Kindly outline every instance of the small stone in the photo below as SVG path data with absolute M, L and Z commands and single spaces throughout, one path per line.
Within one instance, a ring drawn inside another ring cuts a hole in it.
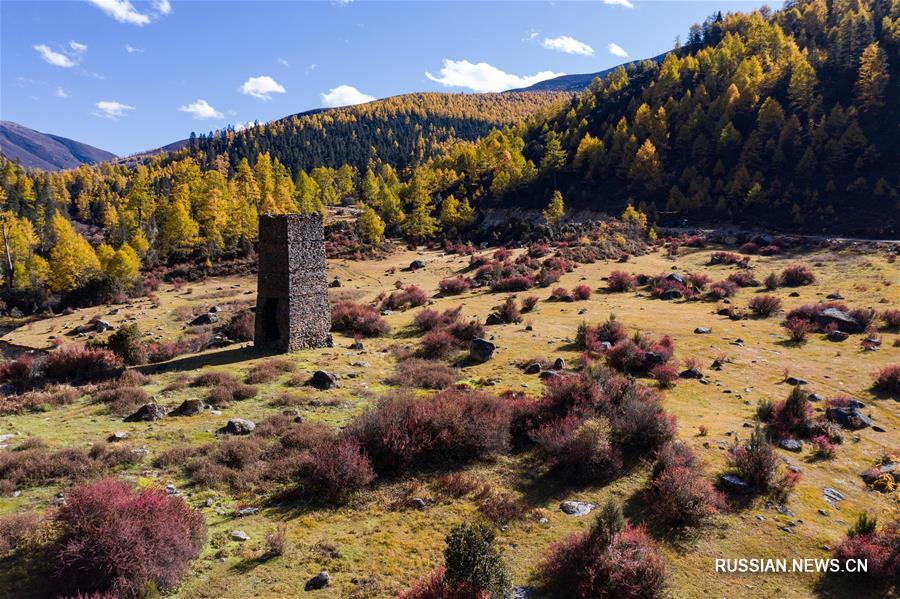
M 795 452 L 800 452 L 802 449 L 802 442 L 798 440 L 792 439 L 782 439 L 779 443 L 779 447 L 788 451 Z
M 165 488 L 165 492 L 170 495 L 173 495 L 177 493 L 177 489 L 174 484 L 167 484 Z
M 222 430 L 225 434 L 242 435 L 248 434 L 255 429 L 255 423 L 249 420 L 237 418 L 231 418 Z
M 803 385 L 808 384 L 806 380 L 798 377 L 790 376 L 784 380 L 789 384 L 795 386 Z
M 327 571 L 323 571 L 318 574 L 306 582 L 305 587 L 304 587 L 306 591 L 317 590 L 327 587 L 330 583 L 330 576 Z
M 584 516 L 591 512 L 596 506 L 595 504 L 571 500 L 567 500 L 560 503 L 560 510 L 568 515 L 577 516 Z
M 426 510 L 427 505 L 424 499 L 420 498 L 414 498 L 412 501 L 412 508 L 419 510 Z
M 540 373 L 542 369 L 540 363 L 532 363 L 525 368 L 524 373 L 527 374 L 536 374 Z
M 709 327 L 698 327 L 694 329 L 694 333 L 697 334 L 710 334 L 711 332 L 711 328 Z
M 255 507 L 246 507 L 248 508 L 243 508 L 237 511 L 237 516 L 244 517 L 254 515 L 259 512 L 259 508 Z
M 250 536 L 245 532 L 241 530 L 235 530 L 231 532 L 230 536 L 232 540 L 240 542 L 244 542 L 250 540 Z
M 564 359 L 560 357 L 561 358 L 557 358 L 554 362 L 553 369 L 556 370 L 564 370 L 566 367 L 566 363 Z
M 820 508 L 819 510 L 818 508 L 818 513 L 823 516 L 826 516 L 826 518 L 829 514 L 827 510 Z
M 126 440 L 129 436 L 128 432 L 124 431 L 117 431 L 108 437 L 108 441 L 113 442 L 118 441 Z
M 154 421 L 163 418 L 166 414 L 165 408 L 155 403 L 149 403 L 142 406 L 134 413 L 123 420 L 127 422 Z
M 311 378 L 307 381 L 307 385 L 308 385 L 320 390 L 327 390 L 337 386 L 337 380 L 334 374 L 319 370 L 314 372 Z

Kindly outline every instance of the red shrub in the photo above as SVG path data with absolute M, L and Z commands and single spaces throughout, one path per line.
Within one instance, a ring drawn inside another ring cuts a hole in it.
M 849 316 L 858 322 L 858 330 L 863 331 L 867 330 L 874 322 L 877 316 L 877 314 L 874 309 L 868 308 L 854 308 L 849 311 Z
M 715 490 L 712 484 L 698 468 L 683 466 L 673 466 L 665 468 L 653 479 L 648 496 L 649 507 L 654 516 L 665 523 L 679 525 L 696 525 L 716 514 L 724 504 L 724 496 Z
M 541 426 L 531 436 L 551 458 L 554 471 L 569 480 L 580 483 L 594 483 L 610 480 L 621 471 L 621 457 L 618 449 L 611 440 L 609 420 L 602 418 L 583 420 L 573 416 L 569 416 Z
M 545 243 L 536 242 L 529 246 L 528 251 L 528 255 L 533 258 L 539 258 L 547 255 L 550 253 L 551 249 L 549 245 Z
M 814 328 L 812 324 L 807 321 L 796 318 L 789 318 L 782 326 L 787 330 L 790 340 L 795 343 L 801 343 L 806 340 L 808 335 Z
M 730 465 L 734 468 L 739 477 L 753 489 L 760 492 L 768 491 L 772 486 L 778 467 L 779 461 L 762 428 L 758 425 L 748 440 L 744 445 L 735 445 L 730 449 L 728 457 Z
M 442 328 L 429 331 L 422 339 L 418 353 L 422 357 L 426 359 L 443 359 L 448 357 L 455 352 L 460 349 L 460 341 L 447 330 Z
M 521 312 L 528 312 L 532 311 L 539 301 L 539 298 L 535 296 L 527 296 L 522 301 L 522 305 Z
M 493 313 L 501 322 L 511 324 L 521 322 L 521 313 L 516 300 L 515 296 L 510 296 L 505 299 L 503 304 L 493 307 Z
M 729 280 L 723 280 L 711 284 L 709 292 L 710 296 L 716 299 L 723 299 L 732 297 L 736 294 L 738 287 L 735 283 Z
M 569 293 L 564 287 L 558 287 L 553 289 L 551 293 L 551 299 L 555 301 L 572 301 L 573 297 Z
M 709 259 L 708 264 L 713 265 L 733 265 L 731 264 L 746 265 L 749 261 L 749 257 L 740 255 L 732 252 L 727 252 L 719 251 L 711 254 Z
M 882 312 L 880 315 L 881 320 L 888 329 L 895 330 L 900 329 L 900 309 L 890 309 Z
M 562 270 L 544 268 L 540 273 L 538 277 L 538 284 L 542 287 L 548 287 L 558 281 L 564 273 Z
M 495 251 L 493 255 L 493 259 L 499 262 L 504 262 L 510 258 L 512 254 L 511 250 L 504 248 L 500 248 Z
M 631 275 L 623 271 L 614 271 L 608 276 L 607 287 L 611 292 L 622 292 L 635 290 L 636 285 L 635 278 Z
M 401 394 L 389 396 L 376 407 L 363 414 L 351 426 L 351 436 L 358 441 L 371 458 L 377 472 L 387 472 L 411 466 L 419 466 L 426 462 L 441 462 L 472 459 L 483 454 L 504 450 L 508 445 L 510 414 L 505 402 L 491 395 L 457 390 L 445 390 L 428 397 L 416 397 Z
M 35 384 L 40 374 L 40 365 L 33 357 L 26 354 L 22 354 L 13 360 L 4 362 L 0 365 L 0 383 L 8 384 L 14 387 L 16 391 L 21 392 Z
M 620 599 L 658 599 L 664 597 L 667 573 L 664 559 L 653 540 L 639 527 L 626 526 L 608 537 L 595 529 L 584 533 L 577 533 L 554 545 L 539 568 L 541 576 L 553 592 L 549 596 L 577 599 L 613 598 Z
M 699 290 L 703 290 L 708 286 L 711 281 L 710 277 L 704 273 L 689 273 L 684 277 L 690 285 L 695 288 Z
M 900 364 L 893 364 L 883 368 L 876 373 L 873 387 L 875 390 L 896 395 L 900 395 Z
M 762 247 L 759 251 L 760 255 L 765 256 L 769 256 L 781 254 L 783 250 L 780 246 L 772 244 L 774 245 L 769 245 Z
M 806 392 L 798 386 L 793 388 L 789 396 L 785 399 L 775 404 L 771 410 L 770 423 L 777 436 L 782 437 L 794 436 L 806 437 L 809 432 L 813 416 L 813 409 Z
M 740 246 L 739 252 L 745 254 L 754 254 L 758 252 L 760 248 L 756 243 L 751 242 L 747 242 Z
M 819 435 L 812 437 L 811 442 L 815 449 L 815 455 L 824 459 L 831 459 L 835 457 L 836 452 L 834 446 L 828 437 L 824 435 Z
M 331 312 L 332 330 L 368 337 L 376 337 L 389 333 L 390 327 L 381 316 L 376 308 L 347 301 L 343 301 L 334 306 Z
M 781 273 L 779 280 L 781 285 L 791 287 L 810 285 L 815 283 L 816 279 L 815 275 L 807 265 L 803 264 L 797 264 L 785 268 Z
M 350 494 L 363 488 L 372 482 L 375 477 L 371 462 L 368 457 L 362 450 L 358 442 L 349 438 L 345 438 L 320 446 L 313 453 L 310 460 L 309 477 L 310 484 L 330 500 L 335 501 L 343 500 Z
M 445 577 L 446 568 L 440 566 L 427 575 L 414 582 L 412 587 L 399 595 L 399 599 L 491 599 L 490 593 L 483 589 L 479 589 L 466 581 L 455 583 L 448 582 Z
M 445 278 L 439 282 L 439 288 L 442 293 L 449 295 L 462 293 L 470 288 L 470 282 L 464 277 Z
M 446 329 L 461 342 L 470 341 L 476 338 L 484 336 L 485 332 L 484 327 L 479 321 L 473 319 L 466 322 L 459 321 L 454 323 Z
M 670 388 L 675 386 L 679 378 L 679 373 L 676 367 L 670 364 L 661 364 L 652 368 L 650 372 L 651 376 L 656 380 L 661 388 Z
M 458 321 L 461 314 L 462 305 L 455 308 L 448 309 L 441 313 L 430 309 L 425 309 L 417 313 L 413 320 L 414 326 L 423 331 L 429 331 L 436 328 L 448 326 Z
M 19 544 L 25 541 L 40 531 L 42 524 L 42 518 L 35 512 L 22 512 L 0 517 L 0 556 L 4 556 L 8 553 L 16 549 Z
M 781 309 L 782 303 L 781 299 L 779 297 L 772 295 L 756 295 L 749 302 L 748 307 L 756 316 L 764 318 L 767 317 Z
M 424 305 L 428 299 L 426 293 L 420 288 L 414 285 L 410 285 L 402 289 L 393 292 L 382 301 L 381 308 L 393 310 L 403 310 Z
M 395 371 L 386 381 L 391 384 L 408 387 L 415 387 L 425 389 L 443 389 L 451 385 L 458 380 L 459 376 L 457 370 L 448 365 L 428 360 L 412 358 L 398 362 Z
M 653 396 L 642 398 L 630 397 L 623 401 L 614 414 L 612 421 L 613 433 L 616 440 L 623 446 L 632 450 L 646 450 L 658 448 L 673 438 L 676 428 L 674 416 L 667 415 L 658 398 Z
M 739 287 L 755 287 L 760 285 L 760 282 L 755 278 L 751 272 L 743 271 L 731 274 L 726 279 Z
M 606 343 L 615 344 L 627 338 L 628 333 L 624 326 L 617 320 L 611 318 L 599 325 L 592 327 L 585 325 L 580 326 L 576 338 L 576 344 L 587 351 L 597 353 L 601 351 L 601 344 Z
M 517 275 L 499 279 L 491 283 L 491 290 L 495 292 L 515 292 L 529 290 L 534 284 L 534 280 L 530 277 L 522 275 Z
M 122 360 L 108 349 L 96 348 L 88 348 L 76 345 L 59 347 L 49 354 L 44 363 L 45 375 L 48 379 L 58 381 L 94 381 L 107 379 L 118 375 L 122 367 Z
M 249 310 L 242 310 L 232 316 L 228 323 L 222 331 L 225 336 L 229 339 L 240 342 L 253 341 L 255 333 L 255 315 Z
M 57 577 L 66 591 L 75 592 L 107 591 L 129 597 L 138 596 L 150 583 L 163 590 L 174 588 L 192 560 L 197 557 L 206 537 L 206 528 L 202 515 L 190 509 L 181 498 L 169 496 L 162 488 L 136 490 L 116 480 L 106 479 L 75 488 L 67 494 L 67 501 L 55 515 L 55 523 L 59 529 L 59 537 L 52 550 Z
M 867 572 L 860 575 L 888 581 L 892 579 L 896 580 L 897 573 L 900 572 L 900 522 L 891 522 L 880 531 L 875 530 L 861 534 L 854 534 L 843 540 L 834 550 L 834 557 L 842 561 L 850 559 L 858 559 L 867 560 Z
M 572 297 L 576 300 L 586 300 L 590 298 L 591 294 L 591 288 L 587 285 L 583 284 L 575 287 L 572 291 Z

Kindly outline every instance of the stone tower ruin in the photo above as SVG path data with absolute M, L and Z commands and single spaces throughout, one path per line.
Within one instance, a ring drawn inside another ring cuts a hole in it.
M 303 349 L 331 346 L 330 330 L 331 326 L 324 245 L 324 230 L 321 214 L 315 213 L 311 215 L 289 214 L 259 216 L 258 272 L 258 292 L 255 319 L 255 346 L 265 351 L 288 352 Z

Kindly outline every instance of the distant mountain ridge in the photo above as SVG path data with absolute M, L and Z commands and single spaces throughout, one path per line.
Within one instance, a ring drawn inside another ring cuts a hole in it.
M 509 90 L 511 92 L 542 92 L 547 91 L 570 92 L 576 93 L 588 88 L 591 82 L 598 77 L 602 79 L 620 67 L 626 68 L 647 59 L 660 65 L 669 51 L 651 58 L 636 60 L 609 68 L 595 73 L 563 75 L 553 78 L 544 80 L 524 88 Z
M 26 167 L 53 171 L 77 167 L 82 164 L 94 164 L 116 158 L 115 154 L 81 142 L 55 135 L 39 132 L 14 122 L 5 120 L 0 122 L 0 152 L 11 160 L 17 160 Z

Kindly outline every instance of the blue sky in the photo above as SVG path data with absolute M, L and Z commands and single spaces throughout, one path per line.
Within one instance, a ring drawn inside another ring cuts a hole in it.
M 125 0 L 1 1 L 0 6 L 0 117 L 41 131 L 69 137 L 121 155 L 165 145 L 188 135 L 242 122 L 266 121 L 321 106 L 346 104 L 415 91 L 496 91 L 524 85 L 556 74 L 593 72 L 630 60 L 653 56 L 671 48 L 677 34 L 684 39 L 689 26 L 717 10 L 747 11 L 761 3 L 730 0 L 679 1 L 601 0 L 594 2 L 405 2 L 368 1 L 340 2 L 169 0 L 142 2 Z

